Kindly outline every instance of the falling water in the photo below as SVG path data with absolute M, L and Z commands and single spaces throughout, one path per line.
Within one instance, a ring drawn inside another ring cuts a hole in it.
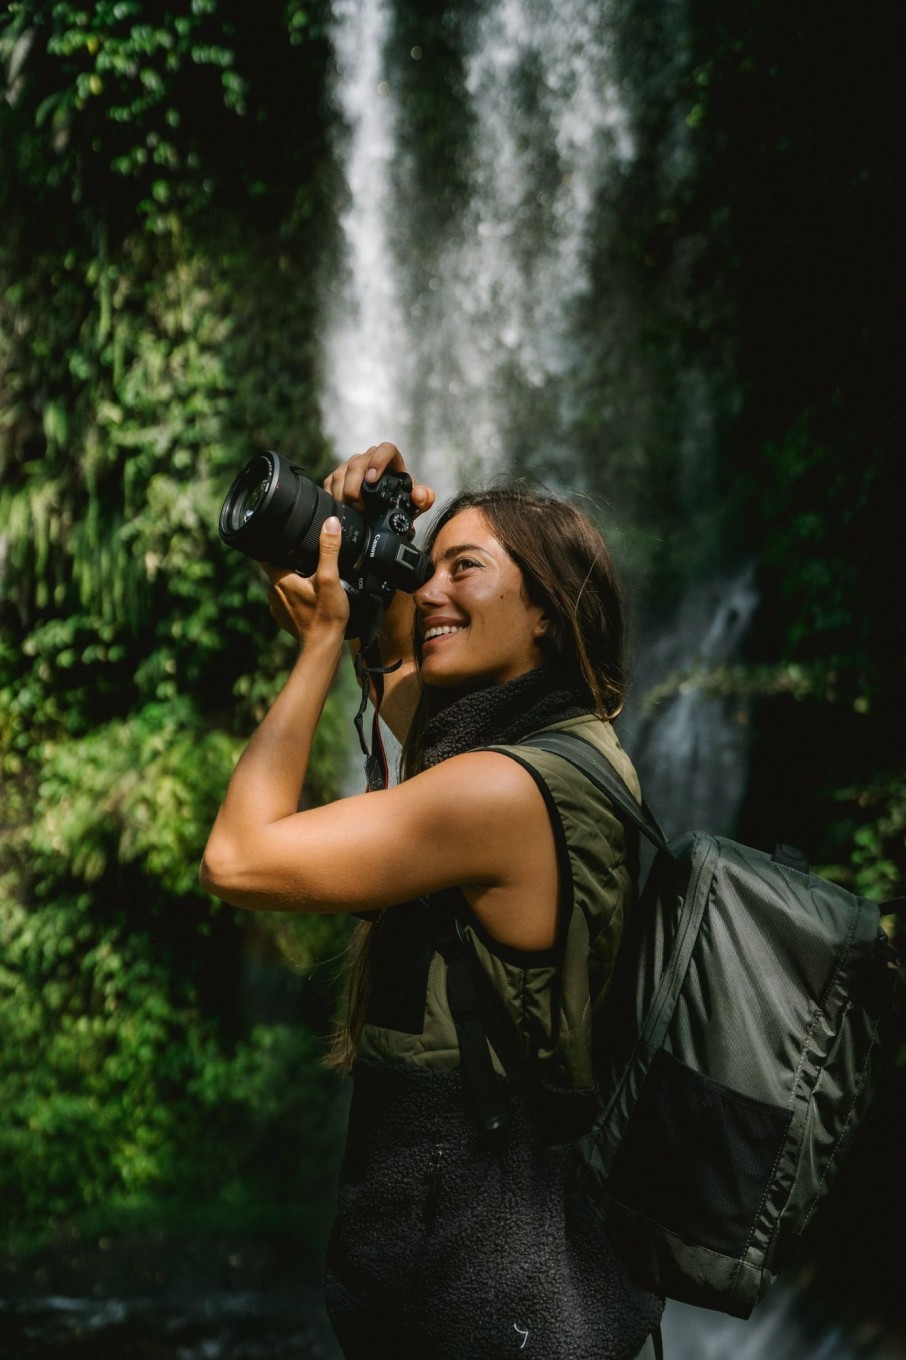
M 551 449 L 564 441 L 571 414 L 565 394 L 578 340 L 572 324 L 574 307 L 589 289 L 589 231 L 593 206 L 611 168 L 632 158 L 633 144 L 610 66 L 610 6 L 600 0 L 580 0 L 565 9 L 510 0 L 488 6 L 470 31 L 463 78 L 476 132 L 465 156 L 468 187 L 430 253 L 430 268 L 417 271 L 399 255 L 400 195 L 408 211 L 418 204 L 419 184 L 411 181 L 401 196 L 395 132 L 398 119 L 387 44 L 391 26 L 385 0 L 335 0 L 333 29 L 337 58 L 336 106 L 346 128 L 347 203 L 341 218 L 346 267 L 326 300 L 323 419 L 338 452 L 347 453 L 384 436 L 418 452 L 421 465 L 445 491 L 476 471 L 493 472 L 511 464 L 509 436 L 527 399 L 538 414 L 538 437 Z
M 567 6 L 527 6 L 523 0 L 504 0 L 488 8 L 477 25 L 466 63 L 465 85 L 476 127 L 471 160 L 472 196 L 438 258 L 436 287 L 424 301 L 419 334 L 428 345 L 431 398 L 421 414 L 423 444 L 452 458 L 452 448 L 466 443 L 494 466 L 511 459 L 508 431 L 519 424 L 515 409 L 527 399 L 532 403 L 550 446 L 563 441 L 569 421 L 563 383 L 574 364 L 573 310 L 590 287 L 589 230 L 597 193 L 613 165 L 631 158 L 633 146 L 610 67 L 608 3 L 592 0 Z M 517 450 L 523 463 L 530 450 Z
M 642 701 L 632 707 L 621 729 L 621 738 L 631 751 L 660 822 L 667 836 L 698 827 L 723 835 L 732 834 L 745 791 L 749 705 L 744 699 L 708 696 L 700 678 L 737 658 L 758 603 L 752 564 L 740 571 L 693 585 L 679 605 L 674 619 L 642 648 L 635 682 Z
M 332 32 L 337 72 L 337 105 L 347 127 L 348 142 L 344 160 L 348 196 L 340 221 L 346 255 L 344 276 L 333 283 L 328 306 L 321 405 L 325 429 L 340 456 L 346 456 L 386 437 L 406 447 L 410 422 L 407 403 L 410 381 L 407 366 L 408 347 L 398 285 L 399 264 L 392 249 L 390 172 L 395 145 L 395 110 L 385 72 L 385 51 L 389 21 L 385 0 L 334 0 Z

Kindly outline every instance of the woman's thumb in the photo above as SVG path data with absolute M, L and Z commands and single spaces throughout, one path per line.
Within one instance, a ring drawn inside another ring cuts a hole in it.
M 319 537 L 319 548 L 321 558 L 330 561 L 338 555 L 341 544 L 341 524 L 338 516 L 329 516 L 322 525 Z

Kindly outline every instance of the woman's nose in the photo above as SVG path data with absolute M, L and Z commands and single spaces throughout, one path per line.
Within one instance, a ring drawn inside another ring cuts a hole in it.
M 414 593 L 413 597 L 417 608 L 424 610 L 434 606 L 443 598 L 442 575 L 440 569 L 435 569 L 433 575 Z

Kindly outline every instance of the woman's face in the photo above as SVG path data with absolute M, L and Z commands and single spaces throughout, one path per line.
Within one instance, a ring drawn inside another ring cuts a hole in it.
M 540 666 L 543 660 L 538 644 L 549 623 L 542 609 L 528 601 L 521 572 L 495 536 L 480 510 L 471 507 L 455 516 L 441 530 L 431 552 L 436 572 L 414 595 L 417 609 L 421 677 L 426 684 L 444 686 L 502 683 Z

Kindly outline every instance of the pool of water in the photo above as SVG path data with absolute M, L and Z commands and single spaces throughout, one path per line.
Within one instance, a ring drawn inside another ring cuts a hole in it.
M 289 1291 L 268 1294 L 226 1291 L 189 1300 L 169 1301 L 149 1296 L 86 1298 L 50 1295 L 0 1303 L 0 1355 L 5 1360 L 342 1360 L 325 1316 L 316 1301 Z

